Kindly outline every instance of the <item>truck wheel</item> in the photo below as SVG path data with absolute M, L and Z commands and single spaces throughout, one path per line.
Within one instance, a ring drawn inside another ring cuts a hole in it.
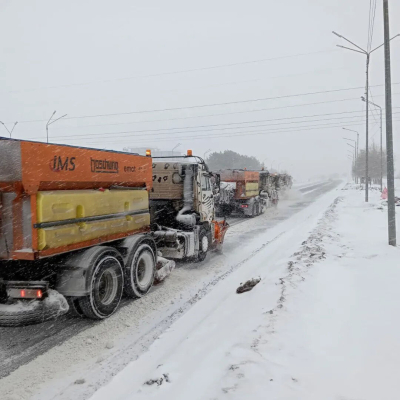
M 81 318 L 85 316 L 84 315 L 82 310 L 80 307 L 79 302 L 79 298 L 71 297 L 66 297 L 69 307 L 69 314 L 75 317 Z
M 105 247 L 105 251 L 98 256 L 92 275 L 90 285 L 90 294 L 84 297 L 78 298 L 78 305 L 83 314 L 90 319 L 100 320 L 108 317 L 114 313 L 118 306 L 122 296 L 124 279 L 123 276 L 123 271 L 120 259 L 119 253 L 113 249 Z
M 131 252 L 127 262 L 127 266 L 125 269 L 125 286 L 124 290 L 126 295 L 131 298 L 139 298 L 147 294 L 153 285 L 156 268 L 155 256 L 151 247 L 147 244 L 143 243 L 138 248 Z
M 211 242 L 210 233 L 206 231 L 203 227 L 200 231 L 199 236 L 199 251 L 198 256 L 196 261 L 199 262 L 203 261 L 206 257 L 208 252 L 209 246 L 210 248 Z

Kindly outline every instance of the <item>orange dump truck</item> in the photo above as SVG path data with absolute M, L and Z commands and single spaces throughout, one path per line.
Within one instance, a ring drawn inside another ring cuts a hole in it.
M 116 310 L 123 294 L 132 298 L 143 296 L 151 289 L 159 268 L 165 266 L 171 270 L 173 264 L 158 256 L 166 249 L 170 258 L 204 258 L 209 246 L 221 245 L 226 227 L 210 220 L 209 224 L 207 249 L 202 248 L 196 233 L 200 231 L 196 224 L 182 224 L 172 227 L 152 224 L 149 203 L 149 192 L 154 193 L 153 158 L 127 153 L 5 139 L 0 139 L 0 325 L 19 325 L 25 322 L 34 322 L 35 316 L 45 318 L 45 299 L 54 293 L 67 300 L 70 308 L 77 314 L 94 319 L 104 319 Z M 28 302 L 37 304 L 27 310 L 22 306 Z M 196 214 L 190 207 L 185 210 L 184 215 Z
M 266 207 L 265 199 L 259 196 L 260 189 L 259 186 L 260 176 L 259 172 L 255 171 L 229 169 L 220 171 L 218 173 L 220 180 L 220 190 L 217 203 L 217 210 L 220 215 L 228 216 L 233 212 L 248 216 L 256 216 L 262 214 Z

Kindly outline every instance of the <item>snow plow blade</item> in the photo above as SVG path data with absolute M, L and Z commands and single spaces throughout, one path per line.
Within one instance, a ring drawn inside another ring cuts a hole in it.
M 215 240 L 214 245 L 216 250 L 221 250 L 225 235 L 229 227 L 229 225 L 226 221 L 226 220 L 221 221 L 217 221 L 213 220 L 214 228 L 214 236 Z

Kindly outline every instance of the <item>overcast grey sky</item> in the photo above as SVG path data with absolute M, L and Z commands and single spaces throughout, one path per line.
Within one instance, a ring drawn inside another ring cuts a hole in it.
M 359 130 L 361 147 L 365 146 L 364 105 L 360 100 L 365 82 L 365 56 L 337 48 L 336 44 L 346 44 L 330 32 L 335 30 L 363 47 L 367 46 L 369 0 L 255 0 L 151 1 L 117 0 L 68 1 L 0 0 L 0 43 L 2 58 L 0 66 L 0 120 L 9 123 L 19 121 L 14 132 L 15 137 L 45 141 L 46 137 L 45 123 L 55 109 L 56 116 L 69 115 L 50 127 L 50 140 L 54 142 L 120 150 L 125 146 L 171 149 L 180 142 L 182 151 L 188 148 L 201 155 L 209 149 L 217 151 L 228 149 L 254 156 L 270 165 L 287 169 L 300 178 L 321 173 L 347 172 L 350 166 L 345 142 L 342 127 Z M 392 42 L 392 81 L 395 128 L 395 154 L 399 157 L 400 84 L 400 38 Z M 384 84 L 383 51 L 378 49 L 371 58 L 371 91 L 375 102 L 384 106 Z M 382 44 L 383 38 L 382 0 L 377 0 L 372 47 Z M 400 33 L 400 1 L 390 0 L 391 36 Z M 371 117 L 371 138 L 379 144 L 378 113 Z M 118 114 L 110 116 L 86 117 L 104 114 Z M 7 133 L 1 125 L 1 136 Z

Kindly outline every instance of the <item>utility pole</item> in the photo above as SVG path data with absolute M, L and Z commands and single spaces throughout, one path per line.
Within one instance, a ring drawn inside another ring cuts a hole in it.
M 378 105 L 370 101 L 366 104 L 370 104 L 378 108 L 379 108 L 380 112 L 380 176 L 381 174 L 380 181 L 380 189 L 382 193 L 383 187 L 383 142 L 382 123 L 382 108 Z M 363 96 L 361 97 L 362 101 L 367 102 L 367 101 Z
M 387 162 L 387 175 L 388 197 L 388 239 L 389 245 L 396 246 L 396 226 L 394 180 L 394 168 L 393 145 L 392 122 L 392 105 L 391 82 L 390 42 L 389 35 L 389 13 L 388 0 L 383 0 L 384 37 L 385 72 L 385 101 L 386 123 L 386 140 Z
M 9 130 L 5 124 L 5 122 L 4 124 L 1 120 L 0 122 L 4 127 L 6 129 L 10 136 L 10 138 L 12 137 L 12 133 L 14 129 L 18 122 L 15 122 L 10 132 L 10 130 Z
M 365 178 L 366 182 L 365 189 L 365 202 L 368 202 L 369 176 L 369 167 L 368 163 L 369 153 L 369 136 L 368 127 L 369 129 L 368 120 L 369 116 L 368 109 L 368 103 L 369 95 L 368 97 L 369 89 L 369 69 L 370 55 L 376 50 L 385 45 L 386 47 L 386 42 L 375 48 L 373 50 L 367 51 L 363 49 L 343 36 L 333 31 L 332 33 L 351 44 L 354 48 L 350 48 L 345 46 L 337 45 L 339 47 L 359 53 L 366 55 L 366 93 L 365 93 L 367 105 L 366 110 L 366 153 Z M 389 41 L 400 35 L 398 34 L 387 41 Z
M 367 104 L 366 109 L 366 175 L 365 196 L 365 202 L 369 201 L 368 197 L 369 193 L 368 191 L 369 185 L 369 109 L 368 105 L 369 89 L 369 65 L 370 55 L 371 54 L 367 53 L 366 68 L 366 100 Z
M 48 129 L 49 125 L 50 125 L 59 120 L 67 115 L 67 114 L 64 115 L 54 120 L 52 120 L 53 116 L 54 116 L 56 112 L 55 110 L 46 124 L 46 129 L 47 143 L 49 143 L 49 134 Z

